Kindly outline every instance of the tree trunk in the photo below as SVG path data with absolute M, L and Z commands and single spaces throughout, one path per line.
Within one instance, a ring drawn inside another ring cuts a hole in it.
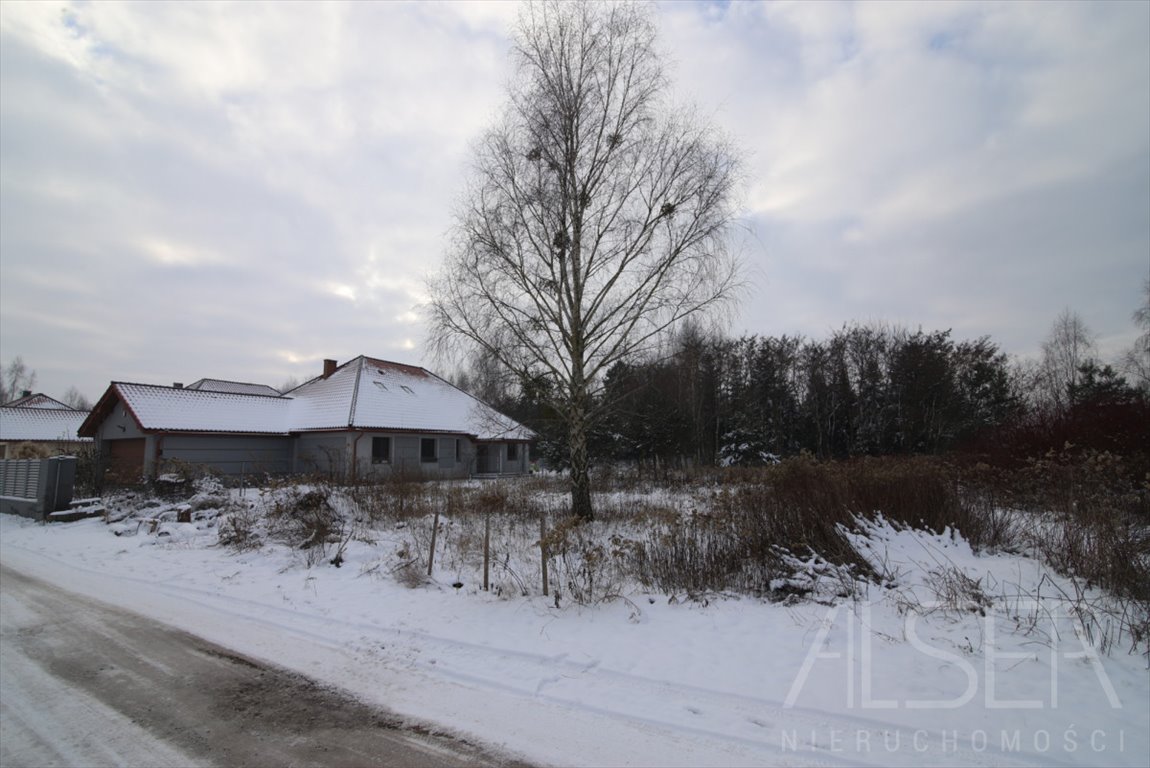
M 582 333 L 582 289 L 577 270 L 569 307 L 573 328 L 571 344 L 572 371 L 568 417 L 570 440 L 572 514 L 581 521 L 590 521 L 594 518 L 590 486 L 590 464 L 588 440 L 589 418 L 591 407 L 587 381 L 585 377 L 585 348 Z M 579 253 L 576 249 L 575 259 L 577 265 Z
M 571 464 L 571 509 L 573 515 L 583 521 L 591 521 L 594 516 L 591 495 L 589 472 L 590 464 L 585 423 L 581 419 L 572 425 L 570 438 Z

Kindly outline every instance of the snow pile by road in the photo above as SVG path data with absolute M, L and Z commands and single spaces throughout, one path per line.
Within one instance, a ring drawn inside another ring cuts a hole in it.
M 1020 556 L 975 554 L 959 536 L 896 529 L 880 519 L 853 536 L 891 583 L 852 600 L 782 604 L 722 596 L 703 601 L 633 591 L 612 602 L 556 608 L 553 599 L 488 594 L 471 585 L 453 589 L 451 576 L 411 589 L 392 575 L 399 539 L 382 532 L 372 543 L 348 541 L 339 569 L 326 562 L 309 567 L 302 552 L 271 544 L 242 554 L 220 546 L 210 522 L 140 524 L 94 520 L 47 526 L 0 514 L 0 555 L 4 565 L 100 600 L 139 612 L 236 650 L 346 689 L 363 700 L 464 733 L 540 763 L 587 765 L 1144 765 L 1150 763 L 1150 677 L 1146 657 L 1118 648 L 1102 655 L 1093 648 L 1097 638 L 1056 595 L 1073 590 L 1034 561 Z

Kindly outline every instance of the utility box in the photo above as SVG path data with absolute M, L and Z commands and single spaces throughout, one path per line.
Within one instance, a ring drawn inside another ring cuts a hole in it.
M 76 457 L 60 456 L 43 459 L 0 460 L 0 512 L 14 514 L 38 520 L 45 520 L 52 512 L 69 509 L 73 497 L 77 463 Z

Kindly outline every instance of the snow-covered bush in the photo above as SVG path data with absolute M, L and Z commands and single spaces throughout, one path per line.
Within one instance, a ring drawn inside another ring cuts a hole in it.
M 260 531 L 261 517 L 253 508 L 244 507 L 235 510 L 220 519 L 218 527 L 218 541 L 221 545 L 232 548 L 238 551 L 246 551 L 260 548 L 264 542 Z

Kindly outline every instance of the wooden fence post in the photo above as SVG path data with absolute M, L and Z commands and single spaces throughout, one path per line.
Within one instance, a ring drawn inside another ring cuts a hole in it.
M 541 556 L 542 578 L 542 588 L 543 596 L 547 597 L 549 593 L 548 572 L 548 551 L 546 541 L 546 512 L 541 510 L 540 517 L 540 540 Z
M 483 591 L 489 591 L 489 572 L 490 550 L 490 509 L 486 509 L 484 519 L 484 558 Z
M 439 519 L 438 505 L 434 514 L 433 523 L 433 528 L 431 538 L 427 572 L 428 577 L 432 576 L 434 557 Z

